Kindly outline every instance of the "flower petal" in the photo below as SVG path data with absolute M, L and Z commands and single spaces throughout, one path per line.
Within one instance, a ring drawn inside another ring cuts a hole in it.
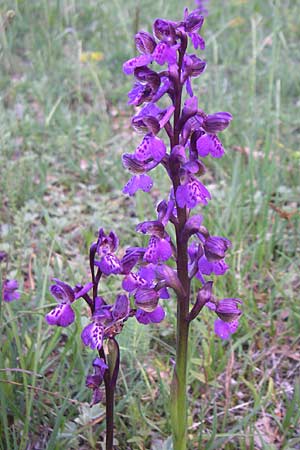
M 61 303 L 48 313 L 45 317 L 46 320 L 49 325 L 55 325 L 63 327 L 66 327 L 73 323 L 75 319 L 75 314 L 71 307 L 68 303 Z
M 160 306 L 157 306 L 155 310 L 151 312 L 147 312 L 143 310 L 139 309 L 137 310 L 136 315 L 136 319 L 141 323 L 146 325 L 152 323 L 158 323 L 162 321 L 165 317 L 165 313 L 164 309 Z
M 102 324 L 96 321 L 90 324 L 84 328 L 81 334 L 81 338 L 84 344 L 84 345 L 88 346 L 92 349 L 96 349 L 99 350 L 102 348 L 103 340 L 103 336 L 104 328 Z

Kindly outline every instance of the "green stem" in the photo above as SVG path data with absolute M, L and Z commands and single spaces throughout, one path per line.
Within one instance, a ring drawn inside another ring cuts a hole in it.
M 174 450 L 187 450 L 187 364 L 188 348 L 189 322 L 188 318 L 189 312 L 190 288 L 190 281 L 188 275 L 188 260 L 187 243 L 186 239 L 182 239 L 182 232 L 187 220 L 187 212 L 186 208 L 179 208 L 177 204 L 177 209 L 178 223 L 176 227 L 177 265 L 177 271 L 178 277 L 184 289 L 184 294 L 177 297 L 177 329 L 176 352 L 176 363 L 171 388 L 171 411 L 173 431 L 173 444 Z M 181 78 L 182 63 L 187 44 L 186 38 L 183 38 L 179 52 L 178 71 L 177 81 L 175 84 L 174 138 L 171 146 L 179 145 L 182 89 Z M 173 185 L 175 194 L 180 182 L 179 173 L 173 173 Z

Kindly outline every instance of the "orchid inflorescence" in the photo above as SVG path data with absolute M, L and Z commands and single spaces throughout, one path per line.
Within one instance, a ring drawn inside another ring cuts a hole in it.
M 72 304 L 82 297 L 90 310 L 91 321 L 83 330 L 81 336 L 84 345 L 98 351 L 98 355 L 93 361 L 93 373 L 87 376 L 86 385 L 93 390 L 93 404 L 103 399 L 100 387 L 104 379 L 107 408 L 107 449 L 112 448 L 112 427 L 113 395 L 119 368 L 119 348 L 116 338 L 129 318 L 134 317 L 140 323 L 146 325 L 163 321 L 165 317 L 164 301 L 170 298 L 170 289 L 174 291 L 177 301 L 177 324 L 176 361 L 171 391 L 174 396 L 173 413 L 173 427 L 174 449 L 183 450 L 186 445 L 186 367 L 189 326 L 205 305 L 217 315 L 214 328 L 219 337 L 226 339 L 236 331 L 241 313 L 239 307 L 241 300 L 234 298 L 217 299 L 213 294 L 212 275 L 221 276 L 229 269 L 225 259 L 232 242 L 224 237 L 211 235 L 204 225 L 202 215 L 193 213 L 195 206 L 208 204 L 212 196 L 200 179 L 207 170 L 202 159 L 209 156 L 220 159 L 225 152 L 218 134 L 227 128 L 233 118 L 229 112 L 207 114 L 200 108 L 192 87 L 192 79 L 200 76 L 206 68 L 206 62 L 194 53 L 187 53 L 189 39 L 194 50 L 205 50 L 205 41 L 199 34 L 206 14 L 205 2 L 198 0 L 196 9 L 190 13 L 185 8 L 183 20 L 178 22 L 156 19 L 153 25 L 153 34 L 142 30 L 135 35 L 135 42 L 139 55 L 125 62 L 123 66 L 124 74 L 135 76 L 135 83 L 128 95 L 129 104 L 139 108 L 132 118 L 131 124 L 136 131 L 145 135 L 133 153 L 125 153 L 122 157 L 124 167 L 130 171 L 132 176 L 123 189 L 123 193 L 132 196 L 139 190 L 149 193 L 154 183 L 149 173 L 159 165 L 163 166 L 170 181 L 169 197 L 157 203 L 155 218 L 138 224 L 135 230 L 150 237 L 145 247 L 130 247 L 121 255 L 117 254 L 119 239 L 112 230 L 107 235 L 101 227 L 96 242 L 92 243 L 89 254 L 91 279 L 86 285 L 71 286 L 57 279 L 49 290 L 59 304 L 45 317 L 49 325 L 68 326 L 75 320 Z M 122 276 L 120 293 L 112 304 L 104 299 L 100 291 L 100 282 L 108 276 Z M 195 299 L 191 299 L 190 287 L 193 278 L 197 278 L 201 285 Z M 176 241 L 172 239 L 167 229 L 174 226 Z M 167 135 L 167 144 L 161 135 Z M 184 91 L 187 96 L 183 104 Z

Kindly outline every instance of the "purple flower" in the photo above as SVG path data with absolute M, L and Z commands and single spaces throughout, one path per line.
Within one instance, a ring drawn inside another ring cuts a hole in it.
M 172 255 L 172 248 L 168 239 L 166 238 L 160 238 L 154 235 L 152 235 L 150 239 L 146 250 L 144 256 L 144 261 L 151 263 L 156 263 L 160 261 L 164 261 L 169 259 Z
M 197 147 L 198 155 L 201 157 L 206 157 L 209 153 L 212 157 L 216 158 L 220 158 L 222 157 L 224 153 L 224 149 L 220 140 L 216 135 L 207 134 L 203 134 L 197 141 Z
M 97 246 L 97 252 L 99 256 L 105 255 L 106 254 L 115 252 L 119 244 L 119 240 L 116 234 L 112 230 L 107 236 L 106 234 L 103 229 L 104 228 L 100 228 L 98 235 Z
M 143 175 L 136 175 L 131 178 L 124 187 L 122 192 L 131 196 L 135 194 L 137 190 L 141 189 L 145 192 L 149 192 L 153 185 L 153 183 L 152 178 L 145 174 L 141 174 Z
M 135 83 L 132 89 L 128 94 L 128 98 L 129 98 L 128 104 L 133 104 L 131 105 L 139 106 L 143 103 L 151 100 L 156 91 L 154 90 L 150 84 Z
M 117 274 L 121 272 L 121 263 L 119 259 L 112 253 L 105 253 L 107 254 L 103 255 L 100 261 L 95 261 L 95 265 L 99 267 L 102 272 L 106 275 L 115 274 Z
M 210 262 L 207 259 L 204 255 L 199 259 L 198 264 L 198 270 L 197 277 L 201 280 L 203 279 L 203 275 L 210 275 L 213 273 L 216 275 L 224 275 L 227 270 L 228 270 L 229 266 L 226 264 L 224 259 L 217 261 Z
M 103 395 L 99 388 L 101 386 L 104 376 L 105 371 L 109 368 L 108 367 L 105 362 L 103 358 L 95 358 L 92 363 L 94 371 L 92 375 L 87 375 L 86 380 L 86 386 L 91 389 L 93 390 L 93 395 L 91 405 L 92 406 L 98 403 L 102 400 Z
M 231 334 L 235 333 L 238 327 L 238 320 L 236 320 L 232 322 L 224 322 L 224 321 L 220 319 L 216 319 L 214 325 L 214 330 L 216 334 L 217 335 L 222 339 L 227 339 L 229 338 Z
M 202 26 L 204 21 L 204 17 L 201 15 L 199 10 L 196 10 L 191 13 L 187 15 L 186 13 L 186 15 L 184 25 L 185 30 L 190 38 L 195 49 L 201 48 L 199 49 L 203 50 L 205 49 L 205 42 L 203 38 L 198 34 Z
M 180 208 L 184 208 L 185 206 L 189 208 L 194 208 L 197 204 L 201 203 L 206 205 L 211 197 L 209 192 L 204 185 L 193 176 L 189 176 L 187 182 L 184 184 L 179 186 L 176 191 L 176 199 L 177 203 Z
M 164 320 L 165 316 L 165 312 L 163 308 L 161 306 L 157 306 L 152 312 L 147 312 L 139 308 L 136 312 L 136 318 L 138 322 L 147 325 L 151 323 L 158 323 Z
M 149 160 L 153 160 L 159 162 L 162 160 L 166 153 L 166 147 L 163 141 L 157 137 L 150 134 L 144 136 L 143 140 L 140 145 L 136 149 L 134 155 L 137 160 L 144 162 Z
M 240 317 L 242 313 L 238 306 L 242 303 L 240 299 L 230 298 L 225 298 L 218 301 L 215 300 L 207 302 L 206 305 L 209 309 L 213 310 L 219 317 L 215 322 L 214 327 L 216 334 L 223 339 L 226 339 L 233 333 L 237 330 L 239 317 Z
M 159 292 L 152 288 L 147 287 L 137 288 L 134 298 L 135 296 L 135 305 L 139 308 L 147 312 L 151 312 L 155 310 L 158 304 L 159 298 Z
M 228 127 L 232 119 L 232 115 L 228 112 L 217 112 L 217 113 L 210 115 L 208 115 L 204 118 L 202 126 L 206 132 L 211 134 L 215 134 L 222 131 Z
M 156 43 L 153 37 L 150 33 L 143 31 L 139 31 L 135 36 L 135 43 L 137 48 L 140 53 L 145 54 L 151 54 L 154 50 L 156 46 Z
M 156 19 L 153 25 L 153 31 L 155 35 L 158 39 L 167 43 L 172 46 L 176 41 L 176 33 L 175 28 L 176 24 L 173 22 L 158 18 L 159 19 Z
M 145 250 L 144 248 L 136 247 L 131 247 L 127 249 L 126 250 L 125 254 L 121 260 L 122 273 L 125 274 L 129 274 L 130 272 L 137 263 L 140 259 L 141 260 L 144 254 Z
M 16 300 L 20 298 L 20 294 L 17 290 L 19 286 L 18 285 L 18 281 L 14 279 L 10 280 L 6 280 L 3 282 L 2 291 L 3 300 L 6 302 L 10 302 Z
M 123 64 L 123 70 L 126 75 L 129 75 L 134 73 L 134 69 L 138 67 L 145 66 L 152 61 L 152 56 L 148 54 L 144 54 L 137 57 L 131 59 L 127 61 Z
M 71 306 L 71 305 L 75 299 L 75 294 L 73 289 L 67 284 L 63 282 L 58 279 L 54 279 L 55 284 L 50 287 L 50 292 L 59 304 L 44 317 L 49 325 L 55 325 L 63 327 L 66 327 L 73 323 L 75 319 L 75 314 Z
M 127 320 L 129 313 L 129 301 L 127 295 L 118 295 L 113 305 L 107 305 L 100 297 L 99 307 L 95 307 L 95 311 L 92 317 L 92 322 L 83 329 L 81 336 L 84 345 L 88 346 L 92 349 L 96 349 L 99 351 L 102 347 L 104 339 L 111 339 L 121 332 L 125 320 Z
M 178 45 L 170 46 L 165 42 L 160 42 L 156 47 L 152 55 L 153 56 L 153 60 L 160 65 L 164 65 L 166 63 L 170 65 L 176 64 L 177 60 L 177 50 L 179 46 Z
M 133 292 L 134 291 L 139 287 L 148 285 L 148 281 L 138 274 L 131 272 L 127 274 L 122 283 L 122 287 L 125 291 L 129 292 Z
M 165 232 L 164 229 L 164 225 L 158 220 L 156 221 L 146 221 L 141 223 L 136 226 L 136 231 L 140 232 L 144 234 L 149 234 L 154 235 L 160 238 L 164 237 Z
M 215 236 L 211 236 L 206 239 L 206 240 L 204 244 L 204 249 L 205 255 L 208 261 L 211 262 L 220 261 L 218 260 L 224 259 L 226 252 L 231 245 L 231 243 L 228 239 L 221 237 Z
M 88 375 L 86 379 L 86 386 L 89 388 L 93 389 L 98 388 L 101 384 L 103 380 L 103 377 L 105 372 L 108 367 L 103 358 L 98 357 L 94 359 L 92 364 L 94 369 L 94 374 L 92 375 Z

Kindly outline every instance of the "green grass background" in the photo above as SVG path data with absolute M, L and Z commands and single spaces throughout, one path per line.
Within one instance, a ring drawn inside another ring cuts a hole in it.
M 76 324 L 65 330 L 50 328 L 43 317 L 54 302 L 47 289 L 54 275 L 72 284 L 86 281 L 88 274 L 88 247 L 100 226 L 120 232 L 122 248 L 143 243 L 133 228 L 140 220 L 154 219 L 153 204 L 167 192 L 168 186 L 162 171 L 157 170 L 152 197 L 139 193 L 133 200 L 119 194 L 129 175 L 121 167 L 120 154 L 133 151 L 139 139 L 129 127 L 133 109 L 125 103 L 133 80 L 122 75 L 122 62 L 134 55 L 133 35 L 140 28 L 150 30 L 152 21 L 157 17 L 179 20 L 186 5 L 192 8 L 192 1 L 48 0 L 3 0 L 0 4 L 0 98 L 0 249 L 8 252 L 9 260 L 1 263 L 2 276 L 21 280 L 21 301 L 1 305 L 0 402 L 0 450 L 25 449 L 100 449 L 105 427 L 104 405 L 89 408 L 90 394 L 85 387 L 85 378 L 95 354 L 82 346 L 79 332 L 87 322 L 87 311 L 78 303 Z M 205 181 L 213 196 L 210 206 L 204 208 L 205 224 L 212 234 L 226 236 L 234 242 L 229 259 L 231 270 L 216 283 L 218 297 L 242 297 L 244 304 L 240 328 L 229 342 L 221 342 L 213 333 L 213 317 L 208 311 L 193 322 L 189 358 L 189 432 L 191 449 L 300 449 L 300 404 L 299 209 L 300 25 L 298 0 L 232 0 L 224 1 L 211 0 L 208 17 L 202 31 L 208 45 L 204 53 L 208 70 L 194 84 L 201 108 L 208 113 L 225 110 L 233 113 L 234 121 L 221 138 L 227 150 L 223 160 L 207 159 L 208 172 Z M 116 415 L 116 449 L 171 449 L 168 397 L 174 346 L 174 306 L 170 301 L 166 320 L 160 326 L 144 327 L 130 320 L 119 339 L 122 355 L 122 366 L 118 384 Z M 120 283 L 110 278 L 104 287 L 103 295 L 112 300 L 120 288 Z M 79 54 L 86 51 L 102 52 L 102 61 L 81 63 Z

